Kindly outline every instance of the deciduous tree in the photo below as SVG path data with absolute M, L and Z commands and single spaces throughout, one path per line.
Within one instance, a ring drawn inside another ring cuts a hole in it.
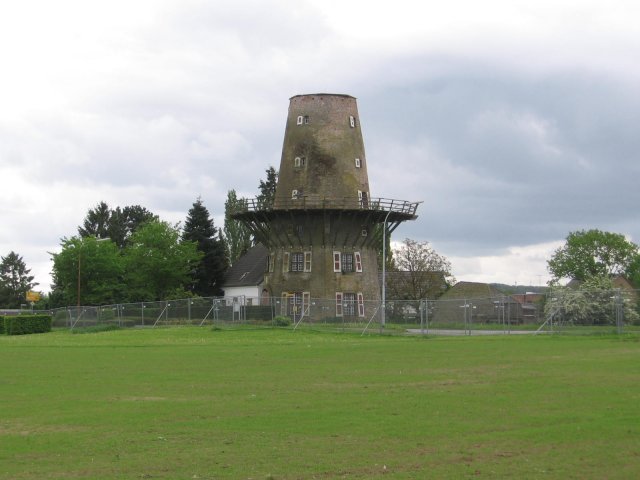
M 238 199 L 235 190 L 229 190 L 225 204 L 224 236 L 227 249 L 229 262 L 232 264 L 241 256 L 249 250 L 253 244 L 251 232 L 242 222 L 231 218 L 231 214 L 242 209 L 246 208 L 246 201 L 243 199 Z
M 615 313 L 616 308 L 621 308 L 626 323 L 635 323 L 638 319 L 638 314 L 635 303 L 628 292 L 615 288 L 611 276 L 593 276 L 573 287 L 556 285 L 552 286 L 548 294 L 548 299 L 545 305 L 545 318 L 553 317 L 554 321 L 561 321 L 569 324 L 586 325 L 601 325 L 614 324 L 616 320 Z
M 624 274 L 629 275 L 633 274 L 634 261 L 638 258 L 639 252 L 637 245 L 629 241 L 621 234 L 606 232 L 595 229 L 572 232 L 567 236 L 565 244 L 556 250 L 548 263 L 548 269 L 556 282 L 561 279 L 573 279 L 583 281 L 593 277 L 611 276 Z
M 53 280 L 52 299 L 56 304 L 63 303 L 67 305 L 96 305 L 114 303 L 122 300 L 124 290 L 122 280 L 124 271 L 122 257 L 116 244 L 109 239 L 98 239 L 94 236 L 82 237 L 63 238 L 61 242 L 61 252 L 52 254 L 53 263 L 52 276 Z
M 124 251 L 126 285 L 130 293 L 130 300 L 137 301 L 165 300 L 170 293 L 177 290 L 186 288 L 191 283 L 191 273 L 196 267 L 202 257 L 202 253 L 198 251 L 196 242 L 180 240 L 180 233 L 178 228 L 162 221 L 151 221 L 138 228 L 132 235 Z
M 446 258 L 435 251 L 428 242 L 420 242 L 407 238 L 400 247 L 394 250 L 394 265 L 393 282 L 389 283 L 390 294 L 396 299 L 413 300 L 418 300 L 426 298 L 436 298 L 444 292 L 448 286 L 456 282 L 451 271 L 451 264 Z

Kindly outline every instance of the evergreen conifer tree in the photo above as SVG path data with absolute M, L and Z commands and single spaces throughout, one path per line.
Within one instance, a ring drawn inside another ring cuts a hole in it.
M 217 296 L 222 295 L 222 286 L 228 263 L 226 248 L 224 241 L 219 231 L 215 228 L 213 220 L 210 216 L 208 209 L 204 206 L 199 196 L 189 211 L 186 220 L 182 235 L 182 240 L 196 242 L 198 250 L 204 255 L 192 274 L 193 282 L 190 291 L 199 296 Z
M 27 267 L 21 256 L 12 251 L 5 257 L 1 257 L 0 266 L 0 307 L 11 308 L 19 308 L 21 304 L 26 303 L 26 293 L 38 284 L 33 282 L 34 277 L 29 275 L 30 271 Z

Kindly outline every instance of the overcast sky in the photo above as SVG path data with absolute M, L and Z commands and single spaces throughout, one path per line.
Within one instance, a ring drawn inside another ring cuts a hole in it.
M 451 260 L 457 280 L 537 284 L 547 281 L 546 261 L 571 230 L 598 228 L 623 234 L 639 242 L 640 166 L 640 3 L 633 1 L 477 1 L 219 0 L 56 0 L 23 0 L 1 4 L 0 18 L 0 256 L 13 250 L 22 256 L 44 291 L 49 289 L 52 262 L 48 252 L 60 251 L 60 238 L 74 236 L 88 209 L 105 200 L 110 206 L 142 205 L 169 222 L 181 221 L 199 195 L 221 228 L 227 191 L 234 188 L 240 195 L 254 196 L 266 168 L 279 165 L 289 99 L 292 95 L 325 92 L 357 96 L 368 162 L 371 196 L 423 201 L 417 221 L 404 224 L 393 233 L 396 242 L 406 237 L 427 241 Z

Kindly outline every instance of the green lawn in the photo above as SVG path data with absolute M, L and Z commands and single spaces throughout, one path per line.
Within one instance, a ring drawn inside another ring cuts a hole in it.
M 319 333 L 276 329 L 231 331 L 186 327 L 162 329 L 135 329 L 75 335 L 65 331 L 29 336 L 0 338 L 0 478 L 124 478 L 203 479 L 208 478 L 259 479 L 400 478 L 627 479 L 640 477 L 640 343 L 637 336 L 521 336 L 434 338 Z

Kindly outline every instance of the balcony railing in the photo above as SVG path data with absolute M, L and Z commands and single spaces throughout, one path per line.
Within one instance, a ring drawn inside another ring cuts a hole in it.
M 380 212 L 389 212 L 411 216 L 416 215 L 417 208 L 420 202 L 413 202 L 402 200 L 382 198 L 376 198 L 360 199 L 351 197 L 335 198 L 312 196 L 299 196 L 295 198 L 279 199 L 271 202 L 256 198 L 243 198 L 242 203 L 236 207 L 232 213 L 237 214 L 252 212 L 263 212 L 283 210 L 366 210 Z

